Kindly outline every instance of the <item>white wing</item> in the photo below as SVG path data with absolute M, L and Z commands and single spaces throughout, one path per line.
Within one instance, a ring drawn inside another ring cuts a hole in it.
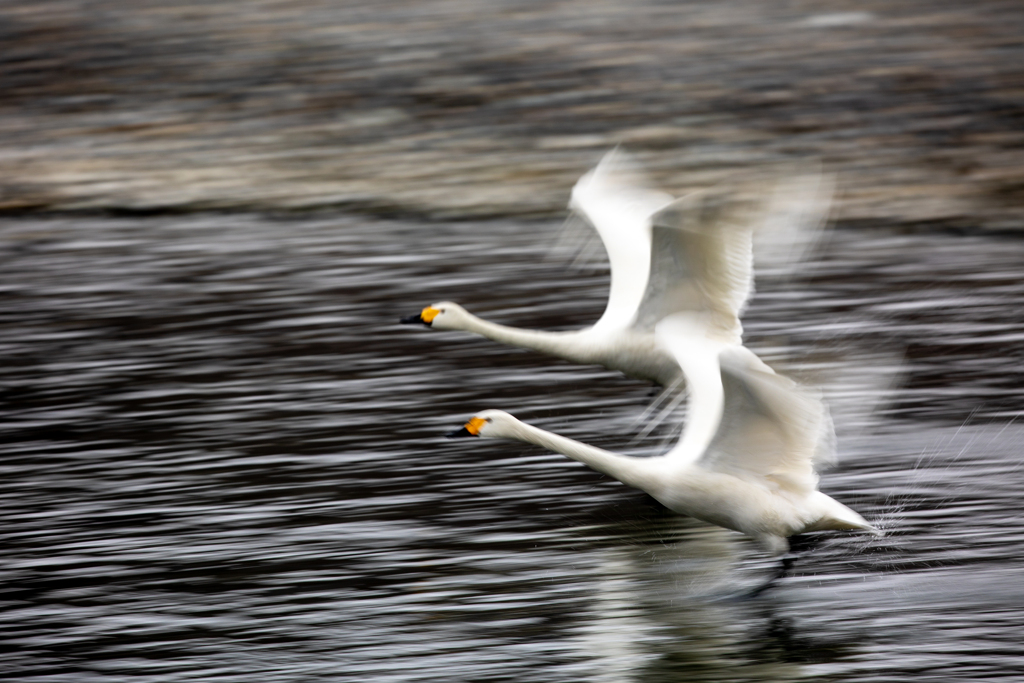
M 684 467 L 697 463 L 718 431 L 724 409 L 724 388 L 718 359 L 724 344 L 708 337 L 708 325 L 701 315 L 689 313 L 671 315 L 656 325 L 655 334 L 658 345 L 673 356 L 685 376 L 688 396 L 688 408 L 685 426 L 679 443 L 665 455 L 675 466 Z
M 719 357 L 725 404 L 718 429 L 698 464 L 702 467 L 786 490 L 807 493 L 816 489 L 818 479 L 814 469 L 815 463 L 831 460 L 835 449 L 834 432 L 828 410 L 818 394 L 774 373 L 749 350 L 741 346 L 725 348 Z
M 597 167 L 582 177 L 573 188 L 569 207 L 587 219 L 599 234 L 608 254 L 611 268 L 611 284 L 607 307 L 595 327 L 614 329 L 626 328 L 634 318 L 648 281 L 651 252 L 650 217 L 673 200 L 670 196 L 644 187 L 623 153 L 614 150 L 603 157 Z
M 749 186 L 725 186 L 693 194 L 673 202 L 652 217 L 652 241 L 648 285 L 638 309 L 634 327 L 640 330 L 651 330 L 663 318 L 681 312 L 700 312 L 708 315 L 715 334 L 724 341 L 740 343 L 742 335 L 741 315 L 753 291 L 755 259 L 759 270 L 777 274 L 789 272 L 821 235 L 833 193 L 832 177 L 817 172 Z
M 694 314 L 675 314 L 656 326 L 657 342 L 675 358 L 686 376 L 689 392 L 689 414 L 682 438 L 666 457 L 678 466 L 695 465 L 775 487 L 803 492 L 815 490 L 817 481 L 814 464 L 832 460 L 835 445 L 834 432 L 828 411 L 820 396 L 775 373 L 745 346 L 715 341 L 709 326 Z
M 650 330 L 663 318 L 682 312 L 700 313 L 704 316 L 714 336 L 729 343 L 740 343 L 742 335 L 740 316 L 753 290 L 753 257 L 752 244 L 756 207 L 749 202 L 713 193 L 700 193 L 674 201 L 652 217 L 652 240 L 649 284 L 639 307 L 633 326 L 641 330 Z

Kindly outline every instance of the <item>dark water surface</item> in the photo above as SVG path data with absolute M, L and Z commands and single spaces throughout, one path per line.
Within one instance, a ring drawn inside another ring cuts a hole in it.
M 906 358 L 892 401 L 873 415 L 841 406 L 869 403 L 854 383 L 836 404 L 841 464 L 823 475 L 821 488 L 887 529 L 885 539 L 826 533 L 788 579 L 755 599 L 734 599 L 769 574 L 773 565 L 743 536 L 668 514 L 649 498 L 567 460 L 518 443 L 444 440 L 441 436 L 481 408 L 502 407 L 538 425 L 607 447 L 650 453 L 657 440 L 628 447 L 630 425 L 647 403 L 650 387 L 596 368 L 576 367 L 467 336 L 400 326 L 396 320 L 436 300 L 453 299 L 502 323 L 549 328 L 581 326 L 600 315 L 608 279 L 601 271 L 571 272 L 563 260 L 544 258 L 555 226 L 547 223 L 406 224 L 354 218 L 275 220 L 250 215 L 176 218 L 10 220 L 0 223 L 2 435 L 0 598 L 0 676 L 33 681 L 790 681 L 961 681 L 1024 678 L 1024 528 L 1019 413 L 1024 407 L 1024 240 L 947 235 L 903 236 L 839 230 L 798 279 L 763 279 L 746 321 L 750 344 L 781 365 L 805 372 L 849 361 L 845 377 L 887 378 L 898 355 Z

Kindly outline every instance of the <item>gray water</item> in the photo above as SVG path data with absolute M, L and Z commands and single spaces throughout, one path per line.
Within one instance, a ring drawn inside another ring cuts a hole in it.
M 577 367 L 471 337 L 397 325 L 397 318 L 448 298 L 499 322 L 550 329 L 580 327 L 600 315 L 608 281 L 602 270 L 574 271 L 547 253 L 556 224 L 511 222 L 417 224 L 348 217 L 279 220 L 254 216 L 12 219 L 0 224 L 0 390 L 2 394 L 0 676 L 32 681 L 961 681 L 1024 678 L 1024 601 L 1021 436 L 1024 279 L 1024 241 L 998 237 L 837 231 L 796 278 L 763 277 L 745 322 L 750 346 L 799 375 L 867 378 L 862 387 L 890 386 L 885 403 L 857 384 L 836 397 L 841 463 L 822 477 L 821 488 L 887 530 L 881 538 L 821 533 L 790 576 L 754 599 L 742 596 L 773 572 L 773 563 L 739 535 L 670 514 L 650 498 L 563 458 L 523 444 L 442 438 L 480 408 L 500 407 L 536 424 L 601 446 L 639 453 L 657 450 L 657 439 L 630 446 L 630 425 L 649 401 L 650 387 L 598 368 Z

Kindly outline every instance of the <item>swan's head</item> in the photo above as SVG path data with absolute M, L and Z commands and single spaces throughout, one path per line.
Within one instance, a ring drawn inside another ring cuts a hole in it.
M 486 438 L 508 438 L 512 436 L 520 422 L 510 414 L 500 410 L 486 410 L 478 413 L 473 417 L 460 429 L 448 434 L 448 438 L 468 437 L 472 436 Z
M 431 305 L 423 309 L 419 314 L 403 318 L 399 321 L 404 324 L 423 324 L 434 329 L 447 330 L 457 330 L 464 329 L 465 323 L 469 318 L 470 314 L 460 305 L 450 302 L 439 302 Z

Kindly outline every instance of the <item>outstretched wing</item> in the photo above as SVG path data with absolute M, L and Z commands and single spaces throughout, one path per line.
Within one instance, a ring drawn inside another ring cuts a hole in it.
M 653 216 L 648 284 L 632 326 L 640 330 L 652 330 L 659 321 L 674 314 L 684 312 L 702 314 L 716 339 L 739 344 L 742 334 L 740 316 L 753 290 L 753 262 L 752 239 L 757 208 L 753 203 L 716 193 L 706 192 L 688 196 L 673 202 Z
M 814 464 L 832 460 L 835 446 L 833 425 L 826 405 L 817 393 L 773 372 L 754 353 L 742 346 L 731 346 L 719 353 L 724 402 L 718 429 L 698 464 L 704 468 L 802 493 L 813 491 L 817 484 Z
M 676 313 L 659 322 L 654 330 L 657 344 L 675 359 L 685 377 L 687 392 L 687 412 L 684 429 L 678 444 L 665 455 L 674 467 L 687 467 L 698 462 L 719 430 L 724 408 L 724 391 L 719 361 L 719 356 L 724 345 L 721 341 L 709 337 L 707 321 L 702 315 L 690 313 Z
M 652 242 L 648 284 L 633 324 L 636 329 L 649 330 L 665 317 L 681 312 L 694 312 L 706 315 L 715 335 L 729 343 L 740 343 L 742 335 L 741 315 L 753 291 L 755 258 L 759 270 L 777 274 L 790 272 L 819 237 L 827 216 L 833 191 L 832 178 L 819 172 L 788 176 L 781 180 L 746 185 L 726 186 L 693 194 L 673 202 L 652 217 Z
M 622 152 L 613 150 L 602 159 L 598 166 L 581 178 L 573 189 L 569 207 L 584 218 L 597 230 L 608 254 L 611 270 L 611 282 L 608 305 L 595 327 L 608 328 L 625 328 L 633 320 L 647 285 L 651 254 L 650 217 L 673 200 L 669 195 L 646 188 Z

